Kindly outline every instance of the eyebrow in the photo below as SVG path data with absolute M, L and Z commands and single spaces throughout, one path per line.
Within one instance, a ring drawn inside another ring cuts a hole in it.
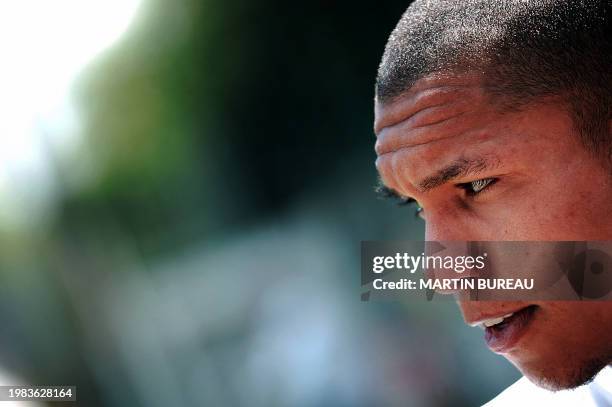
M 431 176 L 427 177 L 417 184 L 420 191 L 425 192 L 429 191 L 446 183 L 454 179 L 471 175 L 475 175 L 491 169 L 498 166 L 499 162 L 497 159 L 479 157 L 477 158 L 461 158 L 453 162 L 441 169 Z M 379 177 L 379 184 L 375 189 L 380 198 L 399 200 L 401 204 L 406 204 L 416 201 L 412 198 L 403 196 L 395 190 L 384 185 L 383 181 Z
M 480 157 L 470 159 L 462 158 L 455 161 L 418 183 L 418 187 L 422 192 L 426 192 L 450 181 L 454 179 L 471 175 L 476 175 L 492 168 L 495 164 L 490 160 Z

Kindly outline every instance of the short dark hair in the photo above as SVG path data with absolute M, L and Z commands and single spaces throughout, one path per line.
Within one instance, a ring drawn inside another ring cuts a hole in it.
M 389 38 L 378 72 L 376 87 L 377 98 L 382 104 L 393 100 L 411 87 L 418 79 L 435 72 L 467 72 L 475 70 L 483 73 L 485 89 L 503 98 L 506 105 L 517 107 L 543 96 L 560 96 L 567 104 L 573 117 L 575 126 L 587 146 L 612 158 L 608 123 L 611 117 L 612 54 L 610 28 L 611 0 L 417 0 L 408 8 Z

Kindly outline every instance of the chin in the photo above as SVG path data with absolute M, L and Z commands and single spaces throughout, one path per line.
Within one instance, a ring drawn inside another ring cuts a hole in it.
M 556 391 L 576 388 L 588 383 L 607 365 L 611 362 L 611 358 L 602 358 L 583 361 L 578 363 L 566 363 L 562 366 L 546 365 L 547 366 L 527 364 L 523 366 L 515 364 L 523 374 L 527 378 L 536 385 L 550 391 Z

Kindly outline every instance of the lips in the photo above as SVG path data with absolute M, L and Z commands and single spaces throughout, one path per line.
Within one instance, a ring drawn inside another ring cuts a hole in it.
M 488 346 L 493 352 L 500 353 L 505 353 L 512 349 L 520 339 L 529 329 L 530 324 L 538 307 L 534 305 L 530 305 L 513 313 L 498 317 L 489 319 L 483 322 L 485 329 L 485 340 Z

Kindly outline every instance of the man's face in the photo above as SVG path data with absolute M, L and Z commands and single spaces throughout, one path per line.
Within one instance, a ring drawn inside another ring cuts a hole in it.
M 570 116 L 560 103 L 552 99 L 524 106 L 521 110 L 503 111 L 492 97 L 483 91 L 478 76 L 424 77 L 401 97 L 385 104 L 376 102 L 375 117 L 377 168 L 383 183 L 403 197 L 414 198 L 423 209 L 421 214 L 426 223 L 426 241 L 572 240 L 612 240 L 612 178 L 601 162 L 582 146 Z M 612 360 L 612 304 L 605 302 L 491 302 L 461 301 L 459 305 L 467 323 L 474 324 L 490 318 L 518 312 L 523 320 L 520 335 L 514 335 L 512 340 L 488 341 L 492 350 L 505 356 L 528 377 L 543 386 L 555 389 L 572 387 L 582 384 Z

